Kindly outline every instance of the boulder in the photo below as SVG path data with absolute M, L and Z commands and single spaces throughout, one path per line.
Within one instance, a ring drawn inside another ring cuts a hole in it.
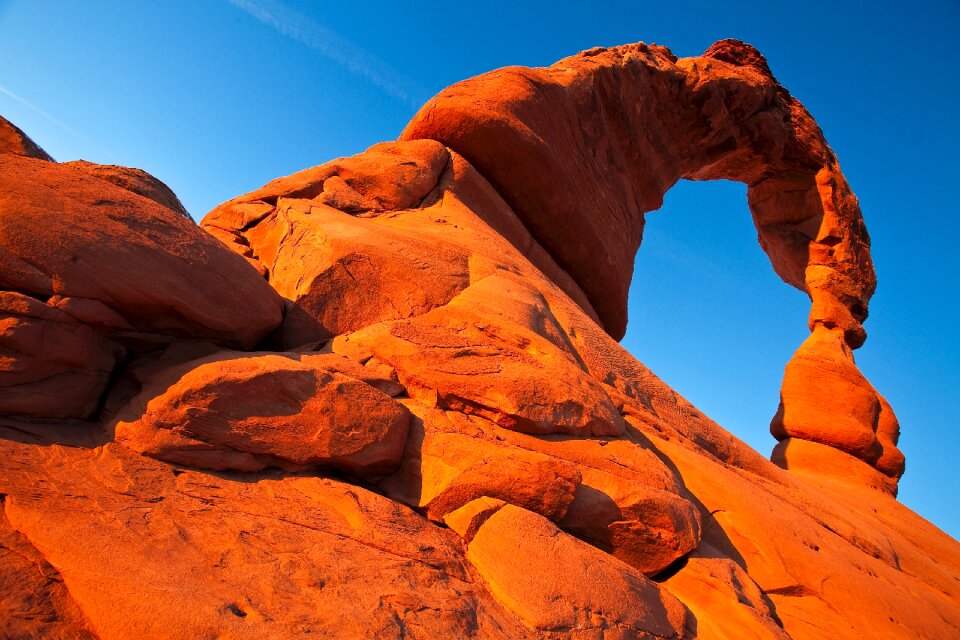
M 602 386 L 586 372 L 560 326 L 528 291 L 518 290 L 519 299 L 503 295 L 515 282 L 507 277 L 492 276 L 469 287 L 446 305 L 412 319 L 376 325 L 333 341 L 333 349 L 344 353 L 369 352 L 393 366 L 410 395 L 425 405 L 480 415 L 506 428 L 527 433 L 615 436 L 624 434 L 626 424 Z
M 573 464 L 551 456 L 479 437 L 475 434 L 465 433 L 442 410 L 422 408 L 414 403 L 407 404 L 415 414 L 403 462 L 398 472 L 382 481 L 379 486 L 390 497 L 423 511 L 430 519 L 440 522 L 449 514 L 471 501 L 483 497 L 493 498 L 522 507 L 556 521 L 563 517 L 574 498 L 576 488 L 580 481 L 580 472 Z
M 84 167 L 65 165 L 20 156 L 0 154 L 0 288 L 45 300 L 53 296 L 90 299 L 104 304 L 138 332 L 169 337 L 206 338 L 230 346 L 251 347 L 280 323 L 282 303 L 278 295 L 243 260 L 178 213 L 136 193 L 91 175 Z
M 559 527 L 599 548 L 648 575 L 654 575 L 698 546 L 701 532 L 700 515 L 694 506 L 681 496 L 609 473 L 587 467 L 582 470 L 582 481 L 563 519 L 558 522 Z
M 407 143 L 383 143 L 353 157 L 344 158 L 273 181 L 262 188 L 218 206 L 203 219 L 202 226 L 253 263 L 283 297 L 290 301 L 282 331 L 274 338 L 278 347 L 288 348 L 346 333 L 381 320 L 411 317 L 447 302 L 468 283 L 468 252 L 409 233 L 401 233 L 376 219 L 389 211 L 421 208 L 427 195 L 435 189 L 451 157 L 445 148 L 432 140 Z
M 215 469 L 258 471 L 271 464 L 294 466 L 330 466 L 361 477 L 388 473 L 399 464 L 407 435 L 409 415 L 404 407 L 373 386 L 322 364 L 332 357 L 294 358 L 280 354 L 252 355 L 229 353 L 191 362 L 148 383 L 119 416 L 115 428 L 118 441 L 149 456 L 171 462 Z
M 531 630 L 543 638 L 603 639 L 611 637 L 649 639 L 686 637 L 687 613 L 682 604 L 638 571 L 614 559 L 593 547 L 563 532 L 542 516 L 509 504 L 503 506 L 481 523 L 467 546 L 466 556 L 486 582 L 496 598 Z

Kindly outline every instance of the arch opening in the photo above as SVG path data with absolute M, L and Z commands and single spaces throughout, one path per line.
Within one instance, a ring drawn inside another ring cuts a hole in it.
M 637 254 L 629 298 L 629 321 L 622 345 L 672 387 L 680 390 L 689 401 L 756 450 L 770 450 L 769 421 L 776 411 L 784 364 L 808 332 L 804 318 L 809 306 L 808 296 L 791 287 L 785 287 L 756 240 L 756 232 L 745 203 L 746 185 L 729 181 L 700 182 L 681 180 L 666 195 L 663 207 L 647 215 L 643 242 Z

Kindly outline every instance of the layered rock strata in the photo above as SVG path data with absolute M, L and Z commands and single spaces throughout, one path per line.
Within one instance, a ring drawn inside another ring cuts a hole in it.
M 503 69 L 451 87 L 425 106 L 396 141 L 289 176 L 218 206 L 196 227 L 163 184 L 143 172 L 81 163 L 56 164 L 12 124 L 0 129 L 0 484 L 0 631 L 12 637 L 189 638 L 205 637 L 432 638 L 942 638 L 960 634 L 960 546 L 892 497 L 903 466 L 893 411 L 856 369 L 851 350 L 859 345 L 874 278 L 860 209 L 812 117 L 774 79 L 761 55 L 745 44 L 723 40 L 701 57 L 678 59 L 664 48 L 639 44 L 585 52 L 545 69 Z M 780 275 L 812 296 L 811 335 L 786 368 L 772 464 L 698 411 L 619 346 L 630 272 L 646 213 L 682 178 L 744 180 L 762 244 Z

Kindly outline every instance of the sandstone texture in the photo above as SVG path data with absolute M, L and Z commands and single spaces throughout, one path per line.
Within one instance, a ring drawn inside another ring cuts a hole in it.
M 272 464 L 283 466 L 332 466 L 361 477 L 391 471 L 399 465 L 407 437 L 409 414 L 401 404 L 362 380 L 337 372 L 336 362 L 325 366 L 325 361 L 340 359 L 320 355 L 289 358 L 282 355 L 218 354 L 154 376 L 121 412 L 114 428 L 117 441 L 143 454 L 171 462 L 219 470 L 258 471 Z
M 506 68 L 454 85 L 423 106 L 398 140 L 288 176 L 220 205 L 195 225 L 170 189 L 144 171 L 82 162 L 56 163 L 15 126 L 0 119 L 0 634 L 12 638 L 537 638 L 591 640 L 948 638 L 960 636 L 960 545 L 894 499 L 904 464 L 895 412 L 854 364 L 875 279 L 860 208 L 817 124 L 751 46 L 729 39 L 690 59 L 644 43 L 587 51 L 542 69 Z M 618 344 L 626 324 L 626 295 L 646 213 L 681 178 L 744 181 L 760 241 L 780 277 L 811 296 L 810 335 L 786 366 L 779 410 L 770 425 L 778 444 L 768 461 L 697 410 Z

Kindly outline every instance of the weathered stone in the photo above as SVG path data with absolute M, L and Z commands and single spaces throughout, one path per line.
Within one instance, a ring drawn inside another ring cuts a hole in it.
M 792 472 L 820 475 L 833 481 L 851 483 L 856 486 L 872 488 L 895 496 L 897 492 L 896 480 L 885 475 L 875 468 L 860 459 L 835 448 L 812 441 L 791 437 L 780 441 L 770 455 L 773 463 Z
M 20 129 L 15 125 L 0 115 L 0 153 L 16 155 L 40 159 L 53 162 L 53 158 L 31 139 Z
M 126 190 L 149 199 L 173 211 L 188 220 L 192 220 L 189 214 L 172 190 L 160 180 L 141 169 L 112 165 L 103 165 L 81 160 L 62 163 L 62 166 L 76 168 L 81 170 L 96 178 L 109 182 Z
M 460 82 L 441 92 L 421 109 L 401 135 L 401 140 L 436 139 L 468 159 L 496 188 L 537 239 L 582 288 L 609 333 L 619 340 L 626 327 L 626 298 L 646 213 L 660 207 L 664 193 L 680 178 L 738 180 L 749 185 L 749 200 L 762 244 L 778 273 L 789 283 L 812 294 L 816 311 L 812 322 L 839 324 L 862 343 L 861 325 L 875 280 L 859 207 L 821 133 L 803 106 L 778 84 L 757 50 L 732 39 L 716 43 L 701 57 L 677 59 L 667 48 L 642 44 L 583 52 L 546 68 L 509 67 Z
M 0 153 L 0 288 L 45 300 L 53 296 L 93 299 L 106 305 L 138 331 L 173 337 L 206 338 L 249 349 L 280 323 L 281 299 L 244 261 L 179 214 L 146 198 L 93 176 L 84 168 Z
M 851 351 L 840 333 L 817 325 L 811 335 L 796 352 L 786 368 L 782 387 L 780 408 L 771 424 L 771 432 L 780 441 L 790 438 L 801 439 L 833 447 L 877 468 L 883 455 L 883 470 L 894 482 L 882 484 L 894 487 L 903 470 L 903 458 L 895 446 L 900 428 L 889 406 L 863 376 L 855 365 Z M 823 468 L 838 468 L 827 461 L 833 457 L 826 453 Z M 880 439 L 881 413 L 883 420 L 882 425 L 883 443 Z M 809 469 L 811 460 L 803 465 Z
M 661 584 L 686 605 L 696 622 L 696 637 L 705 640 L 790 640 L 790 636 L 783 629 L 770 600 L 753 581 L 745 570 L 733 561 L 712 550 L 707 544 L 688 559 L 680 569 Z
M 397 473 L 381 482 L 381 487 L 388 496 L 424 511 L 430 519 L 440 522 L 449 513 L 478 498 L 489 497 L 520 506 L 554 520 L 561 520 L 574 497 L 576 488 L 580 481 L 580 472 L 569 462 L 533 451 L 478 437 L 474 434 L 465 433 L 452 424 L 443 411 L 426 409 L 409 402 L 408 407 L 415 413 L 403 462 Z
M 95 637 L 116 639 L 159 638 L 173 640 L 220 637 L 408 638 L 412 637 L 527 638 L 531 635 L 499 606 L 467 570 L 456 537 L 393 501 L 356 486 L 332 479 L 292 476 L 232 477 L 172 468 L 111 443 L 95 452 L 67 447 L 40 447 L 0 439 L 5 471 L 0 477 L 0 492 L 7 494 L 5 512 L 10 524 L 57 572 Z
M 685 636 L 686 612 L 680 602 L 635 570 L 561 531 L 546 518 L 512 505 L 505 505 L 487 518 L 479 527 L 467 547 L 466 557 L 477 569 L 495 596 L 531 630 L 545 638 L 673 638 Z
M 378 389 L 322 364 L 338 357 L 293 358 L 284 354 L 252 355 L 226 353 L 190 363 L 158 377 L 141 392 L 117 418 L 116 440 L 149 456 L 167 461 L 215 469 L 258 471 L 273 463 L 295 466 L 332 466 L 355 475 L 368 476 L 390 472 L 400 463 L 410 418 L 405 408 Z
M 108 638 L 282 637 L 471 638 L 935 638 L 960 636 L 960 545 L 892 498 L 903 467 L 894 412 L 856 369 L 849 349 L 859 347 L 874 279 L 860 208 L 814 121 L 776 80 L 755 48 L 723 40 L 698 57 L 678 59 L 664 48 L 641 45 L 591 50 L 545 69 L 505 69 L 446 90 L 417 116 L 400 141 L 290 176 L 215 209 L 197 230 L 153 179 L 127 169 L 50 161 L 15 130 L 0 133 L 0 301 L 0 414 L 0 454 L 0 626 L 0 634 Z M 679 177 L 745 181 L 761 244 L 781 278 L 811 295 L 810 338 L 787 368 L 773 464 L 710 420 L 615 342 L 625 317 L 625 292 L 645 213 Z M 277 352 L 224 352 L 225 346 Z
M 641 483 L 588 467 L 582 470 L 582 482 L 578 487 L 573 501 L 558 526 L 605 551 L 648 575 L 654 575 L 698 546 L 700 539 L 700 516 L 692 504 L 674 493 L 656 489 Z
M 391 364 L 410 395 L 427 405 L 481 415 L 506 428 L 528 433 L 615 436 L 624 434 L 625 423 L 602 386 L 585 372 L 561 327 L 549 315 L 549 309 L 538 309 L 530 292 L 519 288 L 516 299 L 501 294 L 516 283 L 502 276 L 492 276 L 472 285 L 447 305 L 410 320 L 377 325 L 335 341 L 332 349 L 350 352 L 353 343 Z
M 0 415 L 51 418 L 87 418 L 95 413 L 100 403 L 111 373 L 122 352 L 121 348 L 66 312 L 22 294 L 11 292 L 0 292 Z

